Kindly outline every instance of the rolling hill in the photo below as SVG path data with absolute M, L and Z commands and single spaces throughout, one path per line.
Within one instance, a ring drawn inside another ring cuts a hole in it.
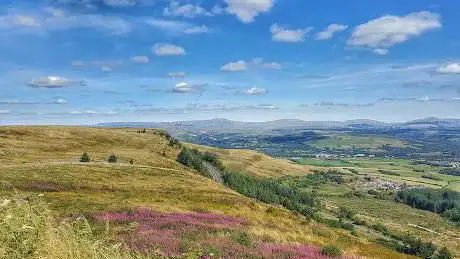
M 308 220 L 283 208 L 265 204 L 246 197 L 226 187 L 200 175 L 175 161 L 180 148 L 168 145 L 168 141 L 162 131 L 148 129 L 144 134 L 132 129 L 110 129 L 74 127 L 0 127 L 0 178 L 3 200 L 32 201 L 39 193 L 48 205 L 55 220 L 53 224 L 58 224 L 61 219 L 71 220 L 80 215 L 86 217 L 95 230 L 103 228 L 105 219 L 111 227 L 109 232 L 100 231 L 95 233 L 106 233 L 113 242 L 118 241 L 144 249 L 153 249 L 164 256 L 175 255 L 179 252 L 190 253 L 197 250 L 205 253 L 236 258 L 246 257 L 266 251 L 273 251 L 263 257 L 270 258 L 282 258 L 288 254 L 293 258 L 305 258 L 307 252 L 321 258 L 320 247 L 327 244 L 340 247 L 346 256 L 364 256 L 376 258 L 402 258 L 411 256 L 400 254 L 382 246 L 354 236 L 343 230 L 330 228 L 323 224 Z M 276 159 L 251 151 L 234 151 L 216 150 L 206 147 L 198 148 L 218 151 L 225 163 L 236 170 L 241 170 L 254 175 L 266 175 L 301 174 L 309 171 L 307 167 Z M 83 152 L 88 152 L 92 159 L 90 163 L 80 163 L 79 158 Z M 113 153 L 118 157 L 118 163 L 114 164 L 105 162 L 106 158 Z M 153 224 L 160 218 L 170 223 L 158 227 Z M 11 188 L 16 189 L 22 198 L 11 197 Z M 144 228 L 150 228 L 149 232 L 142 232 Z M 167 236 L 158 239 L 158 234 Z

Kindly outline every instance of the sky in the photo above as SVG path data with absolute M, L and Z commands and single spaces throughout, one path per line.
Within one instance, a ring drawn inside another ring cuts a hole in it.
M 221 118 L 244 121 L 264 121 L 280 119 L 329 120 L 371 119 L 385 121 L 405 121 L 427 117 L 460 118 L 460 1 L 444 0 L 388 1 L 338 0 L 27 0 L 1 0 L 0 5 L 0 124 L 90 124 L 115 121 L 170 121 Z

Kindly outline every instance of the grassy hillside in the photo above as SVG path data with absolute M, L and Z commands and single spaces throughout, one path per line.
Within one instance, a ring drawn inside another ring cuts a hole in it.
M 223 149 L 205 146 L 190 144 L 190 146 L 194 147 L 203 152 L 208 151 L 218 154 L 224 165 L 229 171 L 239 172 L 262 177 L 279 177 L 289 175 L 302 175 L 311 173 L 312 166 L 303 165 L 284 159 L 274 158 L 259 152 L 249 150 L 233 149 Z
M 110 227 L 108 234 L 110 240 L 127 242 L 127 248 L 145 249 L 153 251 L 188 252 L 198 250 L 197 254 L 228 255 L 238 258 L 261 254 L 267 257 L 283 258 L 290 254 L 317 253 L 322 245 L 330 244 L 340 247 L 346 256 L 366 256 L 376 258 L 406 258 L 410 257 L 352 235 L 348 232 L 311 221 L 284 209 L 267 205 L 245 197 L 196 173 L 174 161 L 181 149 L 167 145 L 169 141 L 157 130 L 148 130 L 144 134 L 132 129 L 99 129 L 72 127 L 0 127 L 0 174 L 2 202 L 9 209 L 8 201 L 14 200 L 11 204 L 24 204 L 41 193 L 56 221 L 73 219 L 79 215 L 85 216 L 96 230 L 103 229 L 104 221 L 108 220 Z M 254 152 L 233 152 L 219 151 L 226 164 L 236 170 L 239 164 L 246 172 L 258 175 L 302 174 L 306 168 L 283 160 L 275 160 Z M 88 163 L 77 162 L 83 152 L 88 152 L 94 161 Z M 119 157 L 118 164 L 105 163 L 106 158 L 113 153 Z M 21 198 L 10 197 L 13 186 L 20 191 Z M 160 219 L 169 223 L 160 226 L 154 225 Z M 5 251 L 5 245 L 10 243 L 2 241 L 1 251 Z M 260 251 L 272 251 L 271 256 Z M 20 227 L 18 231 L 22 233 L 27 230 Z

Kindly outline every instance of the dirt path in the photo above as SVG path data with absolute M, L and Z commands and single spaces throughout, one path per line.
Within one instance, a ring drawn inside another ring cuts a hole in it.
M 214 166 L 211 164 L 205 161 L 202 161 L 203 165 L 206 169 L 211 175 L 214 181 L 215 181 L 218 183 L 223 184 L 222 172 Z

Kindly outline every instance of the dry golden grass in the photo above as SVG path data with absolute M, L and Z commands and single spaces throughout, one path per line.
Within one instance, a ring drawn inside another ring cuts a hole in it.
M 302 175 L 310 173 L 313 167 L 305 165 L 301 165 L 285 159 L 274 158 L 256 151 L 231 149 L 223 149 L 198 145 L 190 145 L 201 151 L 210 151 L 218 154 L 221 160 L 223 161 L 226 168 L 231 171 L 244 173 L 257 176 L 268 177 L 277 177 L 289 175 Z
M 45 198 L 56 215 L 63 216 L 73 215 L 81 213 L 90 214 L 97 211 L 143 207 L 164 211 L 206 211 L 244 218 L 248 220 L 247 232 L 262 239 L 281 243 L 334 244 L 342 247 L 346 255 L 355 256 L 366 256 L 372 258 L 411 258 L 354 236 L 342 230 L 331 229 L 324 225 L 312 222 L 307 224 L 304 218 L 281 208 L 267 210 L 270 206 L 248 198 L 197 174 L 176 162 L 175 158 L 179 150 L 168 146 L 166 139 L 149 131 L 145 134 L 138 134 L 134 129 L 100 129 L 76 127 L 0 127 L 0 181 L 7 182 L 22 190 L 25 194 L 41 192 L 35 188 L 33 184 L 48 184 L 56 187 L 55 191 L 45 193 Z M 240 165 L 244 171 L 255 175 L 272 176 L 308 173 L 304 166 L 298 166 L 287 161 L 270 158 L 252 151 L 222 150 L 213 150 L 221 154 L 227 166 L 234 170 Z M 84 152 L 88 152 L 96 162 L 92 163 L 79 163 L 78 158 Z M 115 153 L 119 158 L 120 164 L 109 164 L 103 162 L 110 153 Z M 136 160 L 134 165 L 127 164 L 130 158 Z

